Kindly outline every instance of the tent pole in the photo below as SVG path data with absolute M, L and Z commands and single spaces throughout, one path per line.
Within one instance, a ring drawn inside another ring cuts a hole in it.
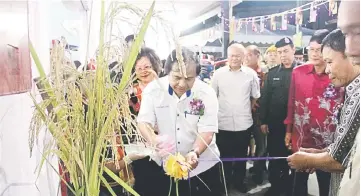
M 230 41 L 229 38 L 229 30 L 230 16 L 229 18 L 230 10 L 229 12 L 230 6 L 230 1 L 228 0 L 223 0 L 219 3 L 221 3 L 221 16 L 223 33 L 222 34 L 222 46 L 223 50 L 222 51 L 222 56 L 225 57 L 227 56 L 227 49 Z
M 300 26 L 303 24 L 296 24 L 296 34 L 298 34 L 300 30 Z M 296 3 L 296 4 L 297 9 L 300 5 L 300 1 L 299 3 L 300 0 L 297 0 Z

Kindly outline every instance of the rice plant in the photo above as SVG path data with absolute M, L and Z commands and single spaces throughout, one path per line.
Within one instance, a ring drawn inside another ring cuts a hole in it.
M 113 19 L 121 9 L 130 9 L 139 12 L 127 4 L 113 4 L 106 12 L 104 0 L 101 5 L 99 48 L 96 55 L 96 70 L 79 72 L 64 59 L 64 43 L 55 44 L 51 52 L 51 73 L 46 74 L 34 48 L 30 43 L 30 51 L 40 76 L 35 82 L 42 98 L 40 102 L 35 99 L 35 95 L 32 95 L 35 108 L 30 128 L 29 145 L 31 150 L 36 143 L 39 133 L 45 129 L 51 133 L 53 140 L 46 147 L 38 170 L 39 174 L 43 164 L 47 162 L 47 156 L 52 155 L 59 157 L 64 169 L 70 175 L 70 183 L 66 182 L 68 187 L 75 196 L 98 196 L 101 182 L 105 185 L 111 193 L 115 195 L 103 175 L 104 171 L 132 195 L 138 195 L 131 187 L 128 182 L 114 174 L 104 166 L 107 146 L 112 145 L 113 152 L 117 152 L 117 146 L 122 145 L 121 129 L 124 136 L 129 138 L 136 133 L 131 116 L 128 103 L 128 89 L 133 80 L 132 69 L 153 14 L 155 2 L 154 1 L 143 19 L 138 33 L 135 40 L 130 48 L 125 50 L 123 46 L 117 45 L 117 48 L 106 42 L 106 31 L 107 27 L 111 29 Z M 114 84 L 111 80 L 108 67 L 109 58 L 116 56 L 119 63 L 122 77 L 119 84 Z M 113 159 L 118 160 L 122 159 L 122 153 L 112 153 Z M 65 182 L 64 176 L 59 177 Z

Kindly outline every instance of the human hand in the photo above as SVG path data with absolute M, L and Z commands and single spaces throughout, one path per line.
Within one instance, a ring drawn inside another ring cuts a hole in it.
M 166 135 L 160 135 L 156 136 L 156 150 L 159 156 L 162 157 L 168 156 L 169 154 L 175 150 L 175 141 L 173 139 Z
M 151 72 L 151 73 L 153 77 L 153 79 L 158 79 L 158 74 L 152 69 L 148 71 Z
M 314 168 L 310 169 L 306 169 L 305 173 L 306 172 L 312 174 L 317 170 Z
M 253 112 L 255 112 L 257 109 L 258 108 L 260 107 L 258 103 L 256 102 L 258 101 L 252 101 L 251 107 Z
M 292 148 L 291 141 L 291 137 L 292 133 L 288 132 L 286 132 L 285 139 L 285 145 L 290 151 Z
M 189 152 L 186 156 L 185 155 L 186 161 L 192 168 L 193 169 L 195 169 L 198 165 L 198 158 L 197 154 L 193 151 Z
M 263 124 L 262 126 L 261 124 L 261 130 L 263 134 L 268 134 L 269 132 L 268 125 L 267 124 Z
M 287 158 L 288 164 L 288 165 L 293 169 L 304 171 L 306 170 L 311 171 L 310 169 L 314 169 L 310 167 L 309 168 L 308 156 L 309 158 L 310 154 L 305 152 L 299 151 L 291 155 Z

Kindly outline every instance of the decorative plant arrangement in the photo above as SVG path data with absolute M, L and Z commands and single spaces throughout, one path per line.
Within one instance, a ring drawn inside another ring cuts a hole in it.
M 37 141 L 37 137 L 44 127 L 51 133 L 53 140 L 44 150 L 43 159 L 38 169 L 39 173 L 48 156 L 55 155 L 59 158 L 64 171 L 69 175 L 70 181 L 66 181 L 64 176 L 60 176 L 62 181 L 66 183 L 70 191 L 77 196 L 98 196 L 101 183 L 105 185 L 112 194 L 116 195 L 102 175 L 106 173 L 118 183 L 123 186 L 125 190 L 134 195 L 139 195 L 132 189 L 130 185 L 107 168 L 104 165 L 107 154 L 106 148 L 110 144 L 114 152 L 118 151 L 123 142 L 120 131 L 125 131 L 121 134 L 128 138 L 135 133 L 134 123 L 129 110 L 127 88 L 132 84 L 133 78 L 131 72 L 151 19 L 153 15 L 154 1 L 143 20 L 140 29 L 130 49 L 122 57 L 120 64 L 122 72 L 122 76 L 119 84 L 113 84 L 110 77 L 108 65 L 111 51 L 105 43 L 105 35 L 106 23 L 112 21 L 118 10 L 127 8 L 127 4 L 113 4 L 105 14 L 105 1 L 101 2 L 101 24 L 99 42 L 99 48 L 96 58 L 96 70 L 80 72 L 68 65 L 64 59 L 64 47 L 62 43 L 55 45 L 51 52 L 51 73 L 47 76 L 34 48 L 30 43 L 30 50 L 40 76 L 35 82 L 42 97 L 42 101 L 38 102 L 32 94 L 35 109 L 30 128 L 29 144 L 31 149 Z M 121 160 L 120 153 L 114 153 L 114 160 Z
M 165 161 L 163 166 L 166 173 L 168 175 L 175 181 L 176 188 L 176 192 L 177 196 L 179 194 L 178 189 L 178 181 L 180 180 L 184 180 L 188 179 L 189 175 L 188 176 L 190 169 L 191 171 L 191 166 L 187 163 L 185 157 L 179 153 L 178 153 L 174 155 L 169 155 Z M 169 192 L 171 192 L 172 188 L 171 186 Z

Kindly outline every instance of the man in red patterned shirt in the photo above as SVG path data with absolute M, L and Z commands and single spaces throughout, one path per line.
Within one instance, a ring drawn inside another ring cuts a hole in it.
M 260 115 L 259 102 L 257 102 L 256 108 L 252 108 L 253 125 L 252 126 L 252 134 L 255 140 L 256 146 L 256 157 L 262 157 L 266 155 L 266 134 L 262 133 L 260 128 L 261 124 L 260 119 Z M 263 87 L 264 79 L 264 75 L 259 64 L 260 57 L 261 53 L 257 46 L 251 45 L 246 48 L 246 65 L 252 69 L 257 73 L 259 80 L 261 90 Z M 263 174 L 266 169 L 266 161 L 254 161 L 254 164 L 250 171 L 253 170 L 254 176 L 253 174 L 252 178 L 256 184 L 262 184 L 263 180 Z
M 297 152 L 301 147 L 306 148 L 311 148 L 322 149 L 331 144 L 336 127 L 336 123 L 332 120 L 333 114 L 333 108 L 342 101 L 343 93 L 340 89 L 333 86 L 328 76 L 325 72 L 326 64 L 323 60 L 321 52 L 321 44 L 323 39 L 329 34 L 329 30 L 317 30 L 311 38 L 309 45 L 309 57 L 310 63 L 297 67 L 293 70 L 289 93 L 287 117 L 284 122 L 287 127 L 287 132 L 285 138 L 285 145 L 290 148 L 293 152 Z M 309 173 L 292 171 L 294 179 L 293 188 L 293 194 L 296 196 L 308 196 L 308 190 L 307 184 Z M 319 196 L 328 196 L 330 179 L 330 173 L 318 170 L 316 171 L 319 187 Z

